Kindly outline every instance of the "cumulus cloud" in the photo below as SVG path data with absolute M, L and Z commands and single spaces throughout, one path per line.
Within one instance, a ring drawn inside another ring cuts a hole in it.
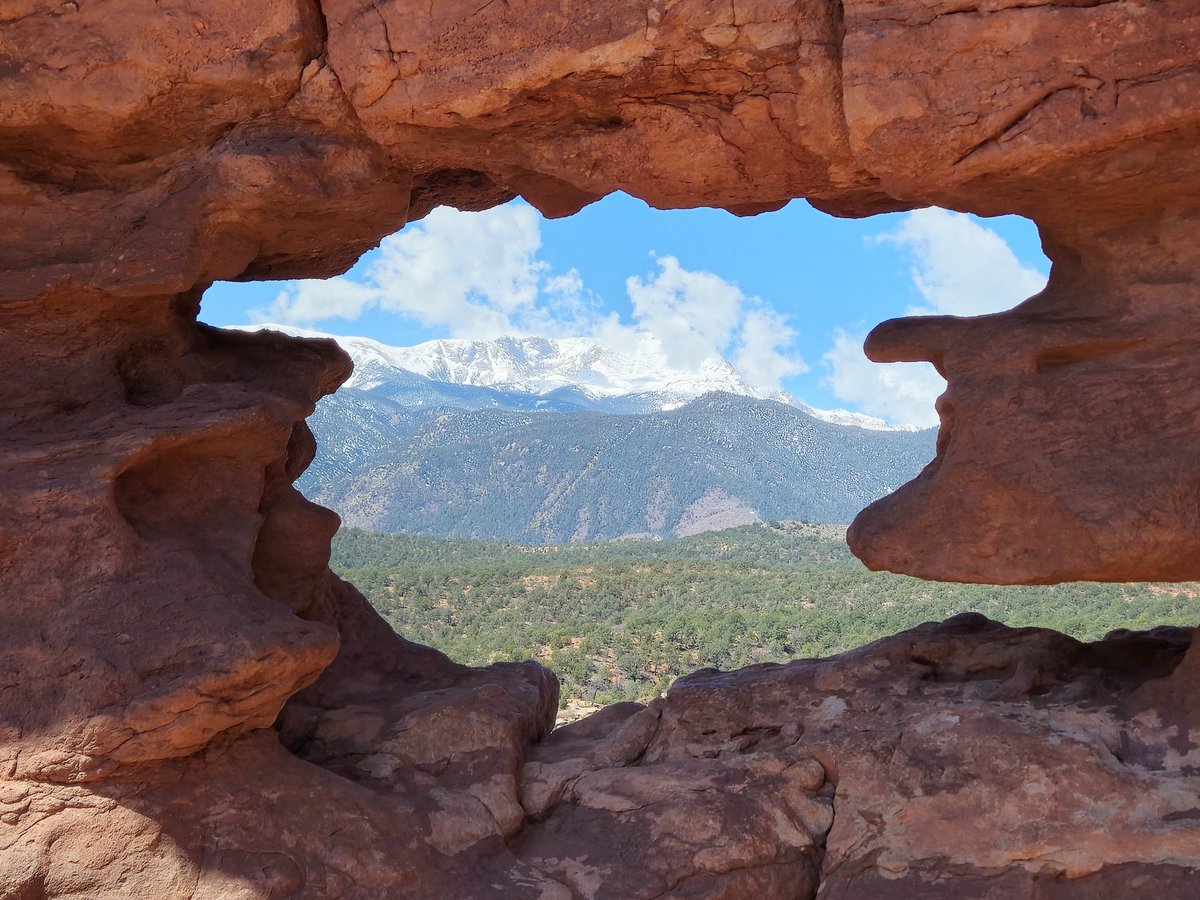
M 735 366 L 752 385 L 768 389 L 778 388 L 783 379 L 808 371 L 809 367 L 790 349 L 798 335 L 790 325 L 786 316 L 769 307 L 763 305 L 745 312 L 736 354 L 732 361 Z
M 271 306 L 252 310 L 250 314 L 255 323 L 270 322 L 305 325 L 327 318 L 357 319 L 367 309 L 378 304 L 378 291 L 370 286 L 345 277 L 322 280 L 302 280 L 290 282 L 279 293 Z
M 1006 310 L 1042 290 L 1047 280 L 1043 273 L 1022 263 L 998 234 L 966 215 L 935 208 L 909 212 L 895 231 L 878 236 L 875 240 L 900 246 L 909 257 L 912 286 L 925 303 L 906 308 L 905 315 L 979 315 Z M 829 374 L 822 381 L 842 401 L 892 421 L 927 426 L 938 424 L 933 402 L 945 388 L 945 382 L 928 363 L 873 364 L 861 352 L 865 334 L 839 330 L 822 360 Z
M 657 337 L 668 365 L 681 369 L 693 369 L 713 357 L 728 358 L 750 384 L 766 390 L 780 389 L 782 379 L 809 369 L 793 348 L 797 332 L 789 325 L 787 317 L 757 297 L 746 296 L 737 285 L 707 271 L 685 270 L 674 256 L 656 257 L 657 274 L 627 279 L 626 286 L 632 306 L 635 329 Z
M 421 221 L 382 241 L 378 254 L 360 281 L 347 275 L 323 281 L 294 283 L 283 289 L 270 307 L 254 312 L 259 320 L 305 325 L 327 318 L 357 319 L 366 309 L 378 309 L 410 317 L 426 326 L 445 328 L 452 337 L 489 338 L 523 331 L 519 323 L 523 316 L 535 314 L 540 287 L 547 275 L 547 265 L 536 256 L 541 244 L 538 213 L 526 205 L 510 204 L 484 212 L 466 213 L 439 207 Z M 568 285 L 559 278 L 550 289 L 560 293 Z
M 659 273 L 646 280 L 634 275 L 626 280 L 626 289 L 632 304 L 634 320 L 639 327 L 657 336 L 662 343 L 668 363 L 675 368 L 692 369 L 709 357 L 720 354 L 729 343 L 741 317 L 745 297 L 735 285 L 709 272 L 685 270 L 672 256 L 657 258 Z
M 958 315 L 979 315 L 1005 310 L 1041 291 L 1046 284 L 1046 275 L 1021 263 L 1000 235 L 966 215 L 937 208 L 929 208 L 907 213 L 896 231 L 879 236 L 878 240 L 893 243 L 904 249 L 910 257 L 912 283 L 927 305 L 908 307 L 907 315 L 947 314 Z
M 850 333 L 840 329 L 834 335 L 833 347 L 822 356 L 829 373 L 822 381 L 842 401 L 861 411 L 893 422 L 929 427 L 939 423 L 933 402 L 945 388 L 945 382 L 930 363 L 914 363 L 876 364 L 867 359 L 862 350 L 865 333 Z
M 585 285 L 578 271 L 555 272 L 541 257 L 540 215 L 528 205 L 515 203 L 476 213 L 441 208 L 382 242 L 378 253 L 361 275 L 288 283 L 270 306 L 253 311 L 256 321 L 308 325 L 332 318 L 354 320 L 369 310 L 379 310 L 410 318 L 453 337 L 487 339 L 503 335 L 590 336 L 617 348 L 637 353 L 652 345 L 672 368 L 693 369 L 712 357 L 729 357 L 750 383 L 765 389 L 779 388 L 781 379 L 808 369 L 792 349 L 796 335 L 785 316 L 757 297 L 747 297 L 737 285 L 707 271 L 686 269 L 672 256 L 656 257 L 654 271 L 627 279 L 626 288 L 632 307 L 631 320 L 623 323 L 615 313 L 606 312 Z

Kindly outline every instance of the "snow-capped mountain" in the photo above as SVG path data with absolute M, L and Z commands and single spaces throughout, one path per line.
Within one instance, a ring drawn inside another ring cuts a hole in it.
M 590 339 L 505 338 L 492 341 L 439 340 L 404 349 L 357 337 L 336 337 L 355 362 L 355 373 L 343 388 L 321 400 L 309 421 L 321 452 L 296 484 L 311 498 L 338 511 L 347 524 L 374 530 L 510 540 L 529 543 L 617 538 L 632 535 L 672 536 L 773 518 L 846 523 L 860 507 L 912 478 L 934 454 L 934 431 L 911 432 L 850 412 L 814 410 L 787 394 L 757 390 L 723 359 L 712 359 L 690 372 L 671 366 L 652 338 L 620 351 Z M 328 338 L 321 332 L 269 326 L 297 336 Z
M 884 431 L 916 431 L 915 426 L 893 426 L 877 418 L 844 410 L 819 410 L 780 390 L 764 390 L 749 383 L 728 361 L 712 356 L 692 370 L 670 365 L 659 341 L 648 333 L 631 347 L 618 349 L 591 338 L 502 337 L 494 340 L 441 339 L 407 347 L 393 347 L 368 338 L 336 336 L 292 326 L 268 324 L 242 328 L 265 328 L 303 337 L 333 338 L 354 360 L 355 372 L 345 387 L 368 391 L 382 390 L 396 399 L 417 406 L 449 401 L 445 389 L 414 380 L 411 376 L 442 386 L 486 389 L 482 392 L 459 392 L 451 405 L 472 408 L 498 406 L 533 409 L 543 406 L 629 413 L 672 410 L 712 392 L 787 403 L 824 422 Z M 426 401 L 416 395 L 421 387 L 431 394 Z M 502 400 L 495 392 L 509 395 Z M 403 397 L 396 394 L 400 384 Z

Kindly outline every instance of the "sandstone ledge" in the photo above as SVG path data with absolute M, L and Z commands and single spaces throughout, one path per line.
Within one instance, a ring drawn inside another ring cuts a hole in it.
M 0 794 L 0 881 L 6 897 L 537 897 L 546 898 L 765 897 L 1137 897 L 1190 898 L 1200 874 L 1200 747 L 1195 734 L 1166 726 L 1145 697 L 1185 654 L 1190 636 L 1183 628 L 1118 634 L 1090 645 L 1039 629 L 1009 629 L 973 613 L 931 623 L 838 657 L 687 676 L 651 706 L 619 704 L 532 742 L 513 737 L 523 691 L 510 670 L 465 670 L 415 649 L 412 661 L 442 686 L 410 693 L 395 672 L 396 689 L 343 707 L 299 742 L 286 717 L 282 737 L 313 763 L 288 753 L 271 730 L 213 744 L 202 754 L 83 786 L 7 779 Z
M 262 3 L 16 0 L 0 10 L 0 365 L 7 377 L 0 426 L 0 898 L 655 896 L 1192 897 L 1196 878 L 1196 683 L 1200 653 L 1173 631 L 1092 644 L 965 619 L 915 631 L 836 659 L 685 678 L 661 705 L 614 708 L 552 734 L 555 679 L 535 663 L 475 672 L 397 638 L 326 566 L 336 520 L 291 487 L 316 452 L 304 417 L 349 374 L 345 357 L 329 343 L 223 333 L 196 325 L 199 297 L 213 280 L 326 276 L 343 270 L 383 236 L 441 204 L 478 210 L 519 194 L 550 215 L 565 215 L 616 189 L 661 206 L 715 205 L 747 215 L 802 197 L 839 216 L 938 205 L 984 214 L 1021 213 L 1037 222 L 1054 269 L 1043 294 L 998 317 L 885 324 L 867 346 L 876 359 L 929 359 L 948 376 L 938 458 L 915 482 L 861 514 L 849 538 L 867 564 L 939 578 L 981 581 L 1196 578 L 1200 564 L 1195 312 L 1200 306 L 1200 9 L 1193 0 L 930 0 L 680 0 L 609 4 L 266 0 Z

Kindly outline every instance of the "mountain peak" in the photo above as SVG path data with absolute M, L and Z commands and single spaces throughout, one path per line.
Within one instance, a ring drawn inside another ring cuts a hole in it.
M 337 341 L 353 359 L 356 370 L 345 386 L 370 391 L 406 372 L 442 384 L 491 389 L 536 397 L 570 389 L 596 400 L 638 398 L 636 408 L 670 410 L 710 393 L 722 393 L 786 403 L 824 422 L 883 431 L 916 431 L 914 426 L 894 426 L 876 418 L 843 410 L 819 410 L 780 390 L 766 390 L 751 384 L 725 359 L 713 355 L 686 369 L 671 366 L 658 338 L 645 332 L 627 346 L 615 347 L 594 338 L 576 337 L 507 336 L 486 340 L 442 338 L 407 347 L 390 346 L 369 338 L 338 336 L 292 326 L 265 324 L 258 326 L 238 326 L 240 330 L 270 329 L 302 337 L 330 338 Z
M 492 340 L 436 340 L 406 348 L 391 348 L 393 362 L 402 368 L 437 381 L 538 394 L 569 387 L 580 389 L 592 397 L 612 397 L 647 394 L 662 395 L 665 403 L 680 403 L 717 390 L 765 399 L 782 399 L 781 392 L 767 392 L 750 385 L 728 362 L 715 356 L 702 361 L 692 370 L 670 367 L 656 338 L 645 334 L 629 348 L 614 348 L 592 338 L 503 337 Z

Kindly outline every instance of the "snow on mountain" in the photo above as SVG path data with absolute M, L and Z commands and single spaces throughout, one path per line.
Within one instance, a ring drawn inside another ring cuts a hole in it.
M 571 387 L 593 398 L 647 397 L 652 407 L 669 411 L 708 393 L 719 392 L 787 403 L 822 421 L 881 431 L 916 431 L 915 425 L 893 426 L 878 418 L 843 410 L 818 410 L 782 391 L 760 389 L 750 384 L 724 359 L 710 356 L 692 371 L 669 366 L 658 339 L 647 333 L 633 348 L 617 349 L 590 338 L 503 337 L 492 340 L 440 339 L 408 347 L 389 346 L 369 338 L 336 336 L 288 325 L 268 324 L 236 327 L 240 330 L 270 329 L 300 337 L 335 339 L 353 359 L 356 370 L 345 386 L 368 391 L 386 384 L 402 373 L 411 373 L 439 383 L 488 388 L 536 396 Z
M 657 340 L 647 336 L 629 351 L 615 350 L 588 338 L 549 339 L 536 337 L 521 338 L 505 337 L 490 341 L 438 340 L 401 350 L 400 366 L 435 380 L 538 394 L 570 386 L 581 388 L 593 396 L 613 397 L 634 394 L 658 393 L 688 400 L 716 390 L 764 399 L 775 399 L 770 393 L 759 390 L 747 383 L 728 362 L 715 357 L 704 360 L 696 371 L 681 370 L 667 365 Z
M 790 403 L 815 418 L 832 424 L 843 425 L 878 431 L 894 431 L 915 432 L 921 430 L 918 426 L 910 424 L 893 425 L 880 418 L 843 409 L 825 410 L 815 408 L 792 397 Z

